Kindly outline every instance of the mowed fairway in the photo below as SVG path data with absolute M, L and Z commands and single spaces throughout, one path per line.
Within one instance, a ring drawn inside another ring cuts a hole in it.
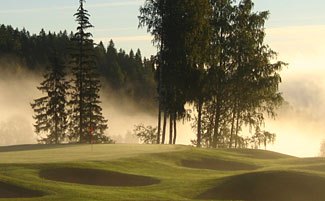
M 56 146 L 41 145 L 27 145 L 23 146 L 0 147 L 0 200 L 121 200 L 235 200 L 258 201 L 325 201 L 325 159 L 319 158 L 301 159 L 277 153 L 259 150 L 227 150 L 221 149 L 217 150 L 199 149 L 188 146 L 152 145 L 63 145 Z

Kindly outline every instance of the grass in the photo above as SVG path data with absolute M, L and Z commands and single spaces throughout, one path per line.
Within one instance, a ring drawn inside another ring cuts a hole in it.
M 316 175 L 301 172 L 287 171 L 268 171 L 264 172 L 256 172 L 238 175 L 226 178 L 221 181 L 219 185 L 205 192 L 199 196 L 199 198 L 206 199 L 235 200 L 240 200 L 240 199 L 256 201 L 296 201 L 319 200 L 324 200 L 325 196 L 324 188 L 325 184 L 325 179 Z
M 246 164 L 241 162 L 229 161 L 212 158 L 203 158 L 199 160 L 182 160 L 181 163 L 184 167 L 200 169 L 207 169 L 223 171 L 230 171 L 249 170 L 255 170 L 259 168 L 259 166 L 254 165 L 250 164 Z
M 5 191 L 11 195 L 10 200 L 38 201 L 43 200 L 57 201 L 62 200 L 80 201 L 120 200 L 137 200 L 141 201 L 152 200 L 164 201 L 171 200 L 206 200 L 289 201 L 325 200 L 325 193 L 321 190 L 325 183 L 325 160 L 318 158 L 303 159 L 272 152 L 257 150 L 225 150 L 199 149 L 188 146 L 150 145 L 69 145 L 52 146 L 46 145 L 28 145 L 20 146 L 0 147 L 0 200 L 8 200 L 9 196 L 5 197 Z

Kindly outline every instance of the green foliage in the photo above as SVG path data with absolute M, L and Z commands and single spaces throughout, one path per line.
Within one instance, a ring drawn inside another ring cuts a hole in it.
M 251 139 L 252 147 L 255 147 L 253 148 L 257 149 L 261 147 L 262 144 L 266 150 L 267 144 L 274 143 L 276 139 L 276 134 L 268 132 L 269 131 L 262 131 L 258 128 L 255 133 L 252 137 Z
M 115 144 L 116 142 L 108 136 L 104 135 L 94 135 L 90 137 L 91 143 L 96 144 Z
M 144 6 L 140 7 L 139 27 L 147 26 L 147 31 L 151 33 L 154 37 L 153 41 L 160 49 L 156 57 L 159 105 L 158 128 L 160 134 L 160 116 L 163 112 L 165 118 L 166 114 L 175 121 L 186 116 L 186 111 L 184 107 L 186 103 L 194 103 L 198 113 L 196 120 L 197 138 L 195 142 L 200 147 L 202 142 L 204 146 L 219 147 L 224 147 L 227 142 L 229 147 L 243 146 L 243 139 L 238 135 L 244 126 L 248 126 L 254 129 L 264 124 L 265 114 L 274 118 L 276 109 L 284 101 L 277 89 L 281 80 L 279 72 L 285 64 L 280 61 L 272 63 L 276 58 L 276 53 L 269 48 L 264 42 L 265 33 L 264 26 L 269 12 L 253 12 L 254 5 L 251 0 L 244 0 L 237 3 L 231 0 L 187 1 L 146 0 Z
M 147 126 L 142 125 L 144 124 L 134 125 L 133 135 L 134 135 L 139 139 L 141 143 L 148 144 L 154 144 L 156 143 L 157 135 L 157 127 Z
M 208 96 L 203 103 L 201 113 L 202 117 L 197 119 L 198 125 L 200 120 L 202 125 L 201 131 L 203 139 L 201 140 L 209 141 L 208 146 L 217 147 L 224 147 L 227 143 L 229 148 L 236 147 L 245 145 L 244 139 L 240 135 L 243 125 L 255 130 L 264 124 L 265 116 L 275 117 L 277 109 L 284 100 L 278 90 L 281 79 L 279 72 L 285 64 L 280 61 L 273 62 L 276 58 L 276 53 L 270 49 L 264 41 L 265 34 L 264 25 L 268 16 L 268 12 L 253 12 L 254 3 L 250 0 L 240 1 L 238 5 L 231 1 L 215 0 L 211 2 L 213 12 L 211 17 L 212 35 L 212 49 L 210 58 L 213 58 L 206 64 L 208 67 L 205 85 L 209 86 Z

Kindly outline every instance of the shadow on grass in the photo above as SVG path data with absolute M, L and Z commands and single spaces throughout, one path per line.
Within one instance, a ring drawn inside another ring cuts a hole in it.
M 226 178 L 218 182 L 215 187 L 205 192 L 198 197 L 198 199 L 207 199 L 234 200 L 257 201 L 320 201 L 325 200 L 325 192 L 324 188 L 325 184 L 325 179 L 315 175 L 300 172 L 274 171 L 268 172 L 258 172 L 239 175 Z
M 40 197 L 44 196 L 44 194 L 38 191 L 31 190 L 13 185 L 2 182 L 0 182 L 0 199 L 5 198 L 31 198 Z
M 181 161 L 181 165 L 185 167 L 199 169 L 206 169 L 224 171 L 231 171 L 250 170 L 255 170 L 259 168 L 258 166 L 254 165 L 248 164 L 232 161 L 227 161 L 218 159 L 208 158 L 202 158 L 204 159 L 196 160 L 183 160 Z
M 71 183 L 84 184 L 88 185 L 107 186 L 133 187 L 134 186 L 146 186 L 160 183 L 160 180 L 154 178 L 143 176 L 127 174 L 116 172 L 100 170 L 93 169 L 71 168 L 54 168 L 52 169 L 44 169 L 40 171 L 40 177 L 50 180 Z

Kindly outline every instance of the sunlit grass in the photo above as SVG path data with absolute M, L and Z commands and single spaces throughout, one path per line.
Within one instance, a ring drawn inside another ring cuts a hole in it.
M 32 146 L 0 147 L 0 181 L 42 192 L 45 196 L 37 198 L 15 199 L 11 200 L 88 200 L 172 200 L 196 200 L 203 193 L 218 186 L 220 182 L 229 177 L 253 172 L 257 174 L 270 171 L 285 171 L 302 172 L 306 174 L 310 174 L 322 179 L 325 175 L 325 160 L 319 159 L 302 159 L 267 151 L 247 150 L 225 150 L 199 149 L 188 146 L 150 145 L 93 145 L 72 145 L 48 146 L 30 145 Z M 158 180 L 161 182 L 147 186 L 121 187 L 113 186 L 99 186 L 53 181 L 39 177 L 39 171 L 49 168 L 78 168 L 103 170 L 150 177 Z M 225 161 L 236 162 L 238 167 L 235 171 L 205 168 L 203 163 L 199 168 L 192 168 L 183 166 L 182 160 L 206 161 L 211 159 L 221 163 Z M 251 165 L 258 168 L 253 170 L 242 169 L 240 164 Z M 285 188 L 282 192 L 274 193 L 285 193 Z

